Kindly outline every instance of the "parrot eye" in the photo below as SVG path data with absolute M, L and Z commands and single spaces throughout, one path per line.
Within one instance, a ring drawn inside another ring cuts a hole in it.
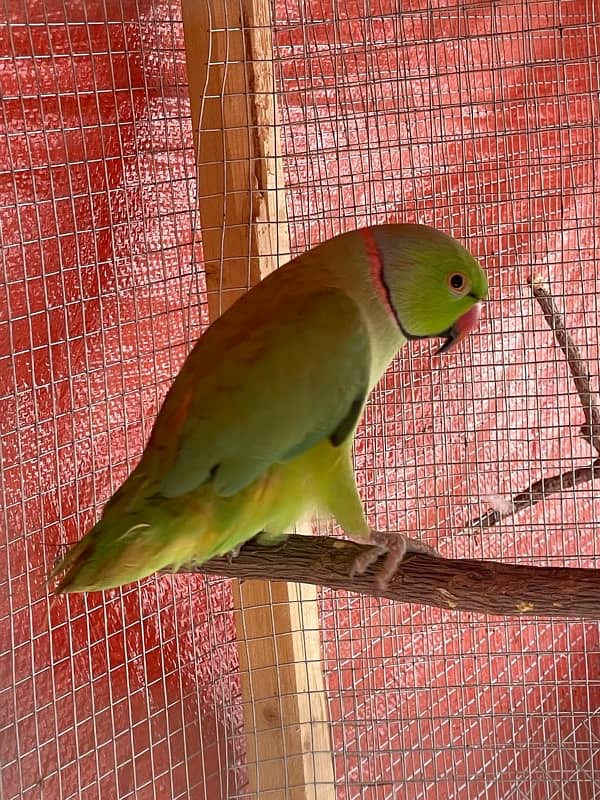
M 456 294 L 460 295 L 464 294 L 467 289 L 468 282 L 464 274 L 456 272 L 449 275 L 448 280 L 448 285 L 451 291 Z

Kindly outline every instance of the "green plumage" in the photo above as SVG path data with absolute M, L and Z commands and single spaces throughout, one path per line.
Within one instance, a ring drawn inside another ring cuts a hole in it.
M 134 581 L 155 571 L 226 553 L 261 532 L 265 540 L 278 538 L 303 515 L 316 509 L 332 515 L 350 534 L 368 536 L 369 531 L 355 483 L 351 457 L 352 439 L 369 393 L 407 336 L 442 336 L 488 292 L 485 277 L 474 259 L 455 240 L 423 226 L 389 225 L 343 235 L 321 245 L 278 270 L 244 296 L 206 331 L 190 354 L 166 398 L 139 465 L 107 504 L 100 520 L 54 570 L 53 575 L 63 574 L 57 591 L 83 591 L 108 588 Z M 459 295 L 449 287 L 448 277 L 457 273 L 465 276 L 470 292 Z

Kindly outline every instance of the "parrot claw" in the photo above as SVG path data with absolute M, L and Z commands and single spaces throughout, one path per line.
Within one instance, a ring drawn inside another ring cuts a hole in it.
M 379 589 L 382 590 L 386 588 L 400 565 L 409 554 L 421 554 L 441 558 L 441 554 L 437 550 L 421 541 L 406 536 L 397 532 L 378 531 L 372 529 L 370 534 L 369 543 L 373 545 L 354 560 L 350 574 L 351 578 L 362 574 L 382 556 L 386 554 L 386 559 L 376 575 L 376 581 Z
M 239 555 L 242 545 L 243 544 L 239 544 L 231 550 L 226 554 L 226 558 L 229 564 L 232 564 L 234 559 Z

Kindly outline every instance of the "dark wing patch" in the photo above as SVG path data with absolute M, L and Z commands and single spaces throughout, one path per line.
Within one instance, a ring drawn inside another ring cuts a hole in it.
M 352 402 L 348 411 L 337 427 L 329 437 L 329 440 L 335 448 L 342 444 L 354 429 L 360 418 L 363 407 L 366 399 L 367 389 L 365 388 Z

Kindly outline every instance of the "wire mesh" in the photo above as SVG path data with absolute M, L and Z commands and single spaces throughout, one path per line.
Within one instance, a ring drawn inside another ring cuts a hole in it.
M 49 634 L 45 579 L 60 543 L 77 540 L 104 501 L 137 460 L 161 399 L 206 314 L 198 300 L 193 260 L 194 160 L 179 4 L 49 4 L 10 4 L 2 27 L 0 172 L 3 287 L 11 322 L 3 314 L 2 365 L 2 478 L 4 529 L 2 553 L 2 797 L 162 797 L 217 796 L 234 759 L 227 735 L 234 693 L 236 656 L 228 587 L 217 581 L 208 593 L 205 581 L 156 581 L 109 596 L 91 595 L 62 605 Z
M 3 798 L 248 798 L 247 680 L 240 668 L 231 590 L 228 581 L 155 576 L 131 588 L 64 600 L 49 612 L 45 577 L 63 543 L 77 540 L 140 455 L 160 402 L 190 345 L 208 320 L 195 216 L 196 174 L 180 3 L 122 2 L 7 4 L 0 32 L 0 236 L 4 278 L 0 368 L 3 540 L 0 549 L 0 758 Z M 540 478 L 590 461 L 589 448 L 577 433 L 583 417 L 564 362 L 531 297 L 526 278 L 539 271 L 554 292 L 598 386 L 597 295 L 600 17 L 594 0 L 527 2 L 323 2 L 268 3 L 291 249 L 294 254 L 343 229 L 397 219 L 430 223 L 461 237 L 488 268 L 493 294 L 480 330 L 461 353 L 437 363 L 427 345 L 412 347 L 398 358 L 370 400 L 355 446 L 357 476 L 369 517 L 377 527 L 416 532 L 447 554 L 565 565 L 595 565 L 598 499 L 592 483 L 565 492 L 478 536 L 463 530 L 470 518 Z M 531 619 L 506 621 L 321 591 L 319 624 L 335 788 L 317 784 L 313 796 L 347 798 L 591 798 L 598 795 L 600 678 L 598 624 Z M 292 630 L 306 640 L 306 670 L 312 656 L 310 602 L 301 597 Z M 248 28 L 238 2 L 209 5 Z M 275 797 L 297 796 L 290 767 Z M 267 797 L 268 771 L 259 765 L 259 796 Z M 277 594 L 265 612 L 278 615 Z M 218 23 L 213 38 L 231 36 Z M 208 56 L 212 69 L 224 66 L 214 54 Z

